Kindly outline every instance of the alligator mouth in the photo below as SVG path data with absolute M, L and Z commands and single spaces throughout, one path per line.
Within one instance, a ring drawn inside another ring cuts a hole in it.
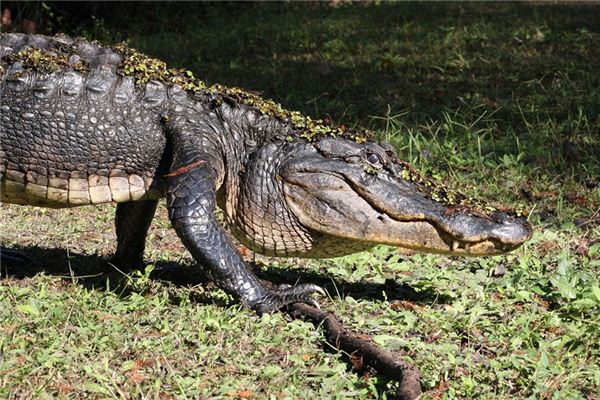
M 288 171 L 284 177 L 284 191 L 288 204 L 302 225 L 322 233 L 355 241 L 389 245 L 433 253 L 470 256 L 497 255 L 513 250 L 531 237 L 531 229 L 525 220 L 511 217 L 506 214 L 498 213 L 494 220 L 462 211 L 453 211 L 421 193 L 413 183 L 399 180 L 389 176 L 371 176 L 365 179 L 364 175 L 352 167 L 342 168 L 337 164 L 335 169 L 326 167 L 328 163 L 322 162 L 318 170 Z
M 500 254 L 511 251 L 519 247 L 523 243 L 506 243 L 494 238 L 489 238 L 478 241 L 466 241 L 457 239 L 447 232 L 437 227 L 439 237 L 448 245 L 448 254 L 456 254 L 458 253 L 468 255 L 485 255 Z
M 392 243 L 387 240 L 386 244 L 396 244 L 403 247 L 435 253 L 455 255 L 477 256 L 502 254 L 516 249 L 531 237 L 532 232 L 529 226 L 522 220 L 517 220 L 505 214 L 498 215 L 500 221 L 493 221 L 489 218 L 462 213 L 455 216 L 462 220 L 458 222 L 447 214 L 449 209 L 435 210 L 441 206 L 436 203 L 432 208 L 431 212 L 424 215 L 416 214 L 411 219 L 407 219 L 406 215 L 396 218 L 394 212 L 382 208 L 377 204 L 373 204 L 370 198 L 357 189 L 351 182 L 347 182 L 357 195 L 376 212 L 380 214 L 377 219 L 381 220 L 382 215 L 391 220 L 393 225 L 404 226 L 401 230 L 412 231 L 410 224 L 425 224 L 427 229 L 421 228 L 419 237 L 422 244 L 415 246 L 408 244 L 398 243 L 392 239 Z
M 530 237 L 531 233 L 526 233 L 518 239 L 514 237 L 512 242 L 506 242 L 491 236 L 484 237 L 472 240 L 457 237 L 459 233 L 448 232 L 446 226 L 441 226 L 435 221 L 426 220 L 402 221 L 395 219 L 389 215 L 376 210 L 372 207 L 373 215 L 378 221 L 377 225 L 370 223 L 371 229 L 363 232 L 365 236 L 355 236 L 353 240 L 362 240 L 380 244 L 391 245 L 418 251 L 450 255 L 473 256 L 499 255 L 514 250 Z

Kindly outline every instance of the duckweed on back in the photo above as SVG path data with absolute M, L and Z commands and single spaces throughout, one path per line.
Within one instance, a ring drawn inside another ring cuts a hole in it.
M 355 130 L 330 124 L 320 119 L 313 119 L 298 112 L 286 110 L 278 103 L 270 99 L 265 99 L 258 94 L 235 87 L 228 87 L 218 84 L 207 86 L 205 82 L 196 78 L 191 71 L 183 68 L 169 68 L 166 62 L 146 55 L 127 46 L 124 42 L 111 47 L 114 52 L 122 57 L 121 65 L 117 67 L 117 73 L 123 76 L 130 76 L 134 78 L 137 85 L 142 86 L 151 81 L 155 81 L 170 85 L 178 85 L 191 94 L 198 96 L 204 95 L 212 104 L 220 105 L 225 100 L 253 107 L 262 114 L 291 124 L 294 134 L 288 140 L 304 139 L 310 141 L 315 141 L 325 137 L 343 137 L 361 143 L 374 138 L 373 134 L 366 130 Z M 57 41 L 55 48 L 51 50 L 36 48 L 29 48 L 7 56 L 2 61 L 6 64 L 20 61 L 24 69 L 46 74 L 53 73 L 68 67 L 81 72 L 89 71 L 89 64 L 77 58 L 77 45 L 66 45 Z
M 4 57 L 2 61 L 8 64 L 16 62 L 20 62 L 24 70 L 29 70 L 36 71 L 43 74 L 50 74 L 65 68 L 70 67 L 78 71 L 82 72 L 89 69 L 89 64 L 79 59 L 73 61 L 71 58 L 72 54 L 61 52 L 52 52 L 47 50 L 36 48 L 28 48 Z
M 144 84 L 152 80 L 181 86 L 186 91 L 193 94 L 205 94 L 212 104 L 221 105 L 224 99 L 256 108 L 261 114 L 290 123 L 294 129 L 296 137 L 310 141 L 314 141 L 324 137 L 344 137 L 361 143 L 373 138 L 373 134 L 365 130 L 349 130 L 342 126 L 334 126 L 326 123 L 320 119 L 313 119 L 298 112 L 286 110 L 278 103 L 270 99 L 265 99 L 258 94 L 235 87 L 229 87 L 219 84 L 214 84 L 209 87 L 202 81 L 194 77 L 193 73 L 186 69 L 169 68 L 164 61 L 149 57 L 122 43 L 113 47 L 113 50 L 124 58 L 119 73 L 123 75 L 132 76 L 138 84 Z M 289 140 L 295 140 L 291 136 Z

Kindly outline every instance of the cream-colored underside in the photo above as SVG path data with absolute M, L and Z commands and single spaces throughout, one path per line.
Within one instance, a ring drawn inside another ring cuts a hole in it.
M 153 183 L 153 179 L 136 175 L 113 177 L 108 177 L 96 175 L 89 175 L 86 179 L 76 178 L 64 179 L 60 178 L 30 177 L 22 172 L 12 171 L 6 171 L 0 183 L 0 202 L 15 204 L 59 208 L 114 202 L 118 203 L 132 201 L 158 199 L 162 197 L 160 192 Z

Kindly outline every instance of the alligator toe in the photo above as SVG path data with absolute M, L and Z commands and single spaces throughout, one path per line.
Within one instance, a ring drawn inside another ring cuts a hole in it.
M 328 293 L 321 287 L 314 284 L 302 284 L 294 286 L 284 285 L 280 285 L 278 288 L 267 291 L 264 296 L 253 304 L 249 306 L 260 314 L 267 313 L 272 313 L 287 305 L 295 303 L 305 303 L 315 307 L 320 308 L 319 304 L 311 296 L 312 294 L 317 293 L 324 296 Z

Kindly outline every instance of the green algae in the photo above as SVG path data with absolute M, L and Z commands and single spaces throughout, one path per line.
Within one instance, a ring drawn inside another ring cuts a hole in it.
M 71 67 L 75 70 L 82 72 L 89 69 L 89 64 L 81 60 L 71 63 L 69 61 L 71 54 L 60 51 L 61 52 L 55 52 L 37 48 L 27 48 L 7 56 L 2 60 L 8 63 L 20 62 L 24 69 L 38 72 L 46 74 L 57 72 L 67 67 Z
M 502 212 L 517 218 L 527 217 L 528 213 L 526 208 L 521 206 L 514 209 L 498 208 L 491 205 L 480 200 L 466 196 L 459 192 L 455 191 L 431 181 L 422 178 L 418 178 L 417 182 L 420 186 L 420 191 L 424 193 L 434 201 L 444 205 L 448 208 L 447 212 L 448 216 L 460 212 L 464 212 L 484 218 L 494 218 L 495 214 Z
M 123 59 L 116 72 L 122 76 L 132 76 L 137 84 L 142 86 L 151 81 L 155 81 L 170 85 L 177 85 L 187 92 L 194 95 L 205 95 L 213 105 L 220 106 L 224 100 L 249 106 L 255 108 L 260 113 L 290 124 L 293 129 L 294 134 L 291 139 L 303 139 L 309 141 L 316 141 L 325 137 L 343 137 L 359 143 L 363 143 L 374 138 L 373 134 L 366 130 L 356 130 L 330 124 L 321 119 L 314 119 L 297 111 L 291 111 L 283 108 L 281 104 L 252 92 L 236 87 L 229 87 L 217 84 L 208 87 L 204 81 L 197 79 L 191 71 L 183 68 L 169 68 L 166 62 L 159 59 L 150 57 L 128 46 L 124 42 L 110 47 L 114 52 L 120 55 Z M 81 60 L 69 64 L 69 58 L 77 53 L 77 46 L 57 42 L 53 51 L 36 48 L 25 49 L 5 57 L 3 61 L 8 63 L 20 61 L 24 69 L 45 73 L 53 73 L 68 67 L 81 72 L 89 71 L 89 64 Z
M 145 84 L 151 81 L 157 81 L 167 84 L 178 85 L 186 91 L 190 93 L 197 93 L 207 88 L 204 82 L 194 77 L 193 73 L 186 69 L 169 68 L 165 62 L 159 59 L 153 58 L 128 47 L 125 43 L 121 43 L 112 47 L 115 52 L 123 57 L 122 63 L 117 72 L 124 76 L 132 76 L 137 84 Z
M 158 81 L 163 83 L 180 85 L 183 89 L 192 94 L 204 94 L 214 106 L 219 106 L 226 100 L 252 107 L 264 115 L 278 119 L 291 125 L 295 134 L 286 136 L 285 141 L 292 142 L 299 138 L 309 141 L 317 141 L 325 137 L 340 137 L 352 140 L 358 143 L 363 143 L 374 138 L 373 134 L 366 130 L 354 131 L 341 126 L 333 126 L 320 119 L 313 119 L 297 111 L 290 111 L 284 108 L 272 99 L 264 98 L 257 93 L 249 91 L 236 87 L 229 87 L 219 84 L 214 84 L 208 87 L 204 82 L 194 77 L 191 71 L 184 69 L 169 68 L 164 61 L 149 57 L 121 43 L 112 49 L 125 58 L 117 72 L 125 76 L 132 76 L 138 84 L 144 84 L 150 81 Z M 395 158 L 396 163 L 402 166 L 400 174 L 401 178 L 415 183 L 423 193 L 433 200 L 447 206 L 456 211 L 464 210 L 475 211 L 487 216 L 498 210 L 443 187 L 431 181 L 424 178 L 408 164 Z
M 211 95 L 221 99 L 226 98 L 232 99 L 240 103 L 256 108 L 261 114 L 278 119 L 291 125 L 296 132 L 297 136 L 308 141 L 316 141 L 325 137 L 341 137 L 352 140 L 358 143 L 363 143 L 374 138 L 373 134 L 366 130 L 354 130 L 348 129 L 343 126 L 337 126 L 329 124 L 320 119 L 313 119 L 297 111 L 290 111 L 285 109 L 278 103 L 270 99 L 266 99 L 255 93 L 251 92 L 235 87 L 227 87 L 219 84 L 215 84 L 210 87 L 207 90 Z M 285 140 L 292 141 L 294 137 Z
M 235 87 L 228 87 L 217 83 L 207 88 L 206 83 L 194 77 L 193 73 L 186 69 L 169 68 L 164 61 L 147 56 L 128 46 L 124 43 L 111 47 L 115 52 L 121 55 L 124 59 L 118 71 L 121 75 L 133 77 L 138 84 L 144 84 L 150 81 L 157 81 L 169 84 L 175 84 L 180 86 L 186 91 L 192 94 L 206 94 L 213 105 L 220 106 L 225 99 L 229 100 L 255 108 L 262 114 L 290 124 L 296 133 L 296 137 L 311 141 L 315 141 L 325 137 L 344 137 L 362 143 L 372 138 L 372 134 L 364 129 L 359 131 L 347 129 L 342 126 L 334 126 L 325 122 L 321 119 L 314 119 L 299 112 L 286 110 L 278 103 L 270 99 L 264 98 L 258 94 Z
M 526 207 L 518 207 L 514 210 L 502 208 L 497 208 L 477 199 L 466 196 L 459 192 L 448 188 L 440 184 L 426 178 L 409 164 L 399 159 L 395 156 L 392 156 L 392 161 L 398 166 L 402 168 L 398 173 L 399 177 L 407 181 L 413 182 L 417 187 L 419 191 L 432 200 L 447 207 L 447 211 L 448 215 L 465 212 L 485 218 L 493 218 L 495 213 L 503 212 L 517 218 L 527 217 L 528 213 Z

